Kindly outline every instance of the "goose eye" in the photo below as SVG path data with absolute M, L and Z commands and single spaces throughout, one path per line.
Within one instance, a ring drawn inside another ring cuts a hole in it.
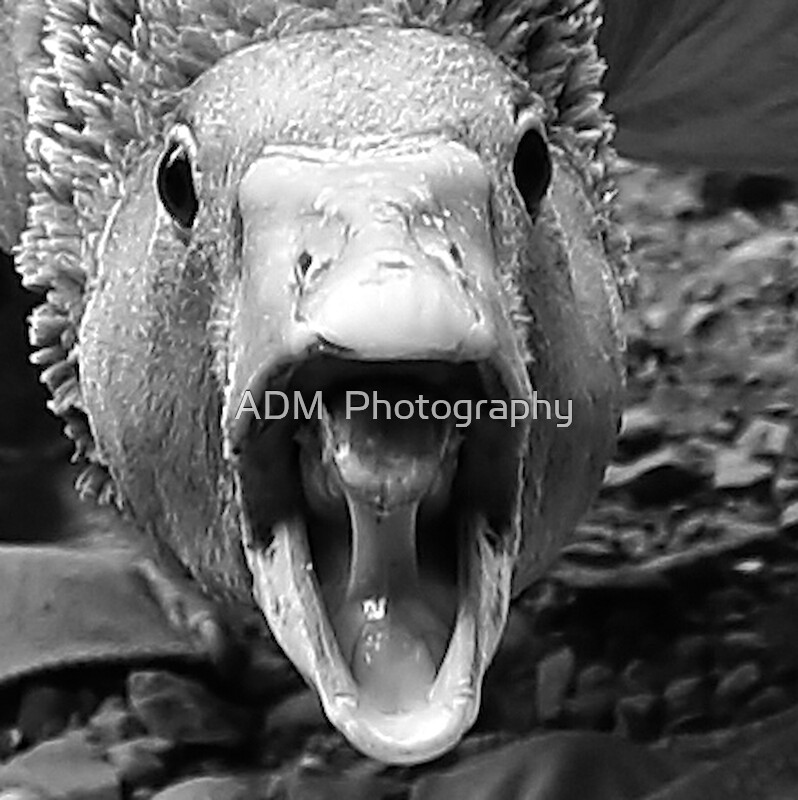
M 538 211 L 541 201 L 549 186 L 552 174 L 551 160 L 547 144 L 542 135 L 536 128 L 529 128 L 521 136 L 517 144 L 512 166 L 515 184 L 529 214 L 534 218 Z
M 198 202 L 195 190 L 192 167 L 188 148 L 184 143 L 177 141 L 171 144 L 161 159 L 158 167 L 157 188 L 162 203 L 175 222 L 183 228 L 191 228 L 198 212 Z

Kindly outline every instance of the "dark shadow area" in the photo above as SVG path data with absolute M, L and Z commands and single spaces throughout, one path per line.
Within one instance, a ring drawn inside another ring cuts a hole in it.
M 743 175 L 721 172 L 709 172 L 703 178 L 700 190 L 700 197 L 705 215 L 709 216 L 721 214 L 733 207 L 741 208 L 755 214 L 775 211 L 783 203 L 798 197 L 798 189 L 794 180 L 774 175 Z
M 38 381 L 37 369 L 29 361 L 30 348 L 27 333 L 27 317 L 40 299 L 33 293 L 23 289 L 10 256 L 0 252 L 0 517 L 3 521 L 0 541 L 11 542 L 53 541 L 59 538 L 64 526 L 66 511 L 63 500 L 63 487 L 67 478 L 70 443 L 62 436 L 59 422 L 46 408 L 47 390 Z

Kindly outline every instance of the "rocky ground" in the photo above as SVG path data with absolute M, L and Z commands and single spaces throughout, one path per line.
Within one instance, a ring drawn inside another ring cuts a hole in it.
M 640 275 L 637 305 L 629 314 L 629 403 L 618 457 L 608 472 L 602 494 L 552 575 L 522 597 L 511 618 L 506 644 L 487 681 L 483 713 L 474 735 L 442 763 L 451 764 L 521 733 L 542 729 L 608 730 L 642 742 L 717 742 L 712 732 L 731 731 L 795 705 L 798 700 L 798 646 L 793 631 L 798 595 L 798 205 L 756 216 L 737 210 L 710 217 L 701 214 L 697 178 L 626 165 L 621 180 L 623 217 L 632 236 Z M 225 698 L 223 688 L 166 670 L 124 672 L 113 668 L 48 677 L 0 695 L 0 756 L 6 763 L 0 798 L 28 798 L 26 794 L 1 794 L 15 775 L 41 774 L 67 798 L 125 798 L 169 800 L 256 798 L 401 797 L 422 770 L 385 769 L 357 755 L 325 724 L 313 699 L 275 660 L 275 685 L 282 687 L 266 712 Z M 57 492 L 45 503 L 35 489 L 51 451 L 43 445 L 37 465 L 18 459 L 12 432 L 1 458 L 0 507 L 14 518 L 15 539 L 46 540 L 49 522 L 64 500 Z
M 551 578 L 524 597 L 533 638 L 546 643 L 535 667 L 536 722 L 554 726 L 599 727 L 644 740 L 744 723 L 792 704 L 798 692 L 798 651 L 790 628 L 798 599 L 798 422 L 798 209 L 786 205 L 780 214 L 757 218 L 739 210 L 703 219 L 695 205 L 696 177 L 629 168 L 621 183 L 624 215 L 640 269 L 639 301 L 629 317 L 629 399 L 618 457 L 607 473 L 602 494 Z

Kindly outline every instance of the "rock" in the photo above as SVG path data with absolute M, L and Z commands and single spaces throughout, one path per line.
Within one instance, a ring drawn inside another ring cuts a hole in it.
M 41 685 L 36 685 L 24 692 L 20 704 L 17 720 L 17 727 L 26 743 L 34 744 L 61 734 L 67 727 L 71 716 L 75 709 L 75 699 L 72 694 L 56 687 Z
M 154 795 L 151 800 L 253 800 L 260 794 L 254 794 L 251 782 L 232 777 L 203 777 L 184 781 Z
M 724 313 L 724 309 L 716 303 L 700 302 L 694 302 L 686 309 L 681 321 L 681 334 L 686 337 L 696 335 L 700 335 L 705 331 Z
M 686 549 L 701 542 L 709 536 L 713 530 L 712 521 L 712 516 L 702 512 L 690 513 L 676 522 L 674 528 L 674 539 L 682 549 Z
M 643 526 L 633 526 L 627 527 L 625 526 L 614 532 L 619 546 L 633 561 L 638 561 L 644 559 L 650 552 L 652 548 L 652 536 L 650 531 Z
M 536 703 L 538 718 L 542 721 L 550 721 L 558 718 L 562 711 L 565 696 L 574 674 L 575 664 L 575 657 L 573 652 L 568 646 L 545 656 L 537 665 L 536 696 Z
M 616 729 L 622 736 L 639 741 L 647 741 L 656 737 L 659 733 L 661 710 L 661 699 L 653 694 L 640 694 L 620 698 L 616 708 Z
M 790 704 L 790 699 L 784 689 L 778 686 L 767 686 L 746 702 L 741 710 L 741 722 L 747 722 L 753 720 L 760 719 L 788 708 Z
M 18 728 L 12 727 L 0 729 L 0 761 L 6 760 L 16 753 L 22 743 L 22 735 Z
M 779 506 L 788 506 L 794 501 L 798 501 L 798 477 L 790 475 L 779 475 L 773 483 L 773 495 L 774 499 Z
M 129 702 L 139 720 L 151 735 L 177 743 L 215 745 L 234 747 L 242 743 L 248 732 L 249 717 L 244 710 L 224 702 L 210 693 L 200 684 L 192 680 L 164 671 L 133 672 L 128 679 Z
M 61 800 L 121 800 L 119 780 L 114 769 L 104 761 L 99 750 L 89 744 L 81 733 L 75 732 L 64 737 L 46 742 L 11 760 L 0 771 L 0 789 L 22 787 L 33 792 L 38 791 L 46 797 L 54 796 Z
M 622 557 L 617 548 L 609 541 L 609 537 L 603 537 L 594 539 L 583 538 L 570 544 L 564 549 L 562 556 L 568 564 L 578 567 L 585 567 L 600 570 L 607 570 L 621 563 Z M 584 528 L 580 530 L 580 536 L 586 536 L 587 532 Z
M 715 691 L 715 698 L 721 708 L 726 709 L 738 702 L 761 682 L 761 669 L 755 662 L 745 662 L 726 675 L 720 680 Z
M 652 304 L 641 311 L 641 315 L 649 331 L 662 331 L 665 327 L 671 315 L 671 311 L 665 304 Z M 644 334 L 640 332 L 641 339 Z
M 772 465 L 756 460 L 747 454 L 736 449 L 722 449 L 716 455 L 714 477 L 714 488 L 722 490 L 749 488 L 770 480 L 775 470 Z
M 627 665 L 622 674 L 621 678 L 621 682 L 624 688 L 631 694 L 646 694 L 653 691 L 656 691 L 662 682 L 660 671 L 650 663 L 640 659 L 635 659 Z
M 603 489 L 623 489 L 629 491 L 637 501 L 646 504 L 661 504 L 671 502 L 676 498 L 688 495 L 701 488 L 706 477 L 705 470 L 699 459 L 694 458 L 674 446 L 668 446 L 625 465 L 612 464 L 606 471 Z
M 752 557 L 750 558 L 742 558 L 734 562 L 732 569 L 738 573 L 749 577 L 754 576 L 761 576 L 764 580 L 771 573 L 770 566 L 765 559 L 758 557 Z
M 785 507 L 780 516 L 779 523 L 780 530 L 784 532 L 794 533 L 798 533 L 798 500 Z
M 723 270 L 730 278 L 734 277 L 742 285 L 751 285 L 751 275 L 764 275 L 772 271 L 772 262 L 785 264 L 785 268 L 790 269 L 791 265 L 790 260 L 794 245 L 794 236 L 788 232 L 779 230 L 767 230 L 763 232 L 751 231 L 760 234 L 741 242 L 727 251 L 723 259 Z M 761 279 L 756 283 L 761 283 Z
M 768 643 L 760 632 L 730 631 L 723 636 L 720 645 L 718 655 L 718 662 L 721 669 L 733 668 L 742 661 L 755 657 L 767 650 Z
M 726 441 L 730 441 L 736 428 L 736 421 L 728 416 L 724 416 L 712 422 L 706 431 L 718 439 Z
M 692 514 L 675 524 L 672 547 L 676 552 L 659 559 L 661 563 L 670 557 L 671 563 L 679 561 L 688 567 L 699 569 L 709 556 L 719 556 L 723 553 L 735 550 L 747 545 L 760 545 L 764 542 L 777 540 L 779 536 L 778 527 L 769 521 L 765 522 L 754 521 L 748 518 L 756 516 L 756 508 L 743 503 L 736 503 L 730 511 L 716 510 L 712 513 Z
M 120 780 L 126 787 L 137 786 L 155 786 L 164 779 L 166 772 L 164 757 L 172 747 L 171 743 L 165 740 L 152 737 L 142 737 L 137 739 L 119 743 L 108 748 L 106 755 L 107 760 L 115 767 Z
M 40 794 L 25 788 L 15 788 L 2 791 L 0 793 L 0 800 L 44 800 Z
M 660 442 L 665 429 L 665 422 L 661 415 L 655 413 L 646 405 L 638 405 L 626 409 L 623 414 L 622 425 L 618 440 L 621 451 L 631 456 L 650 450 L 658 446 Z
M 701 676 L 679 677 L 669 683 L 664 692 L 664 699 L 666 713 L 670 721 L 703 716 L 706 710 L 709 694 L 705 679 Z
M 780 457 L 786 452 L 791 436 L 791 425 L 787 422 L 778 422 L 756 417 L 741 434 L 737 440 L 737 446 L 751 456 L 765 456 Z
M 613 670 L 607 665 L 598 663 L 590 665 L 581 670 L 577 679 L 577 686 L 576 691 L 578 694 L 587 693 L 596 689 L 604 688 L 614 682 L 615 674 Z
M 121 698 L 116 695 L 108 698 L 103 702 L 89 721 L 88 726 L 89 735 L 99 744 L 110 746 L 139 735 L 144 732 L 142 726 Z

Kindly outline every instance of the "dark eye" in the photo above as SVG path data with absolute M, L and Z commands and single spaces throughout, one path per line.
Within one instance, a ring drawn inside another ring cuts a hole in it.
M 516 186 L 530 216 L 535 217 L 538 211 L 540 203 L 548 188 L 552 173 L 551 161 L 547 144 L 540 132 L 534 128 L 529 128 L 521 136 L 518 142 L 513 161 L 513 173 Z
M 162 157 L 158 167 L 157 188 L 164 207 L 177 223 L 184 228 L 191 228 L 198 212 L 198 202 L 195 190 L 191 162 L 187 145 L 180 141 L 174 141 Z

